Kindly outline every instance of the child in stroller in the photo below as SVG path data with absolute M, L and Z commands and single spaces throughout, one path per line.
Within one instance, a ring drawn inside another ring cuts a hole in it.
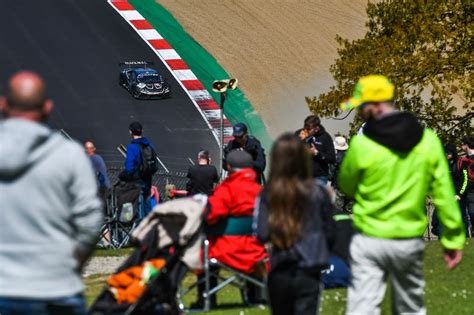
M 175 314 L 179 313 L 176 303 L 176 296 L 177 288 L 187 271 L 201 268 L 200 249 L 203 238 L 201 231 L 203 211 L 207 202 L 207 197 L 203 195 L 197 195 L 192 198 L 178 199 L 158 205 L 153 210 L 140 224 L 133 232 L 132 239 L 139 246 L 108 280 L 108 284 L 93 304 L 89 311 L 89 315 L 113 315 L 124 314 L 131 315 L 135 314 L 148 315 Z

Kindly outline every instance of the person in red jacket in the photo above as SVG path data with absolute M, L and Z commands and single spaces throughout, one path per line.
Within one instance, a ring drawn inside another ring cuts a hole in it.
M 219 185 L 215 189 L 208 202 L 209 210 L 206 221 L 207 225 L 206 230 L 209 242 L 209 258 L 214 258 L 226 265 L 247 274 L 255 275 L 259 270 L 259 263 L 268 256 L 264 247 L 253 235 L 252 224 L 256 199 L 261 190 L 261 186 L 256 181 L 257 174 L 253 169 L 253 161 L 251 155 L 242 150 L 232 150 L 227 157 L 227 164 L 230 175 Z M 258 302 L 257 294 L 254 287 L 248 286 L 248 294 L 250 302 Z M 217 279 L 211 277 L 211 288 L 217 284 Z M 211 305 L 215 303 L 215 295 L 212 296 Z M 192 306 L 199 306 L 203 301 L 199 301 Z
M 234 150 L 226 157 L 230 174 L 215 190 L 214 195 L 209 198 L 210 210 L 207 217 L 208 231 L 208 237 L 210 244 L 210 258 L 214 258 L 227 265 L 244 273 L 251 274 L 254 270 L 255 264 L 265 258 L 267 254 L 262 244 L 257 241 L 256 237 L 252 235 L 252 226 L 255 202 L 261 190 L 261 186 L 256 181 L 256 172 L 252 169 L 253 165 L 252 157 L 247 152 L 240 150 Z

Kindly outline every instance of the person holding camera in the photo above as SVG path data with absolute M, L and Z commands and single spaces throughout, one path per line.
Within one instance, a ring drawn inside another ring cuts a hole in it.
M 329 171 L 329 165 L 336 162 L 335 150 L 332 138 L 322 125 L 319 117 L 315 115 L 309 115 L 304 122 L 304 128 L 300 131 L 298 135 L 302 141 L 304 141 L 308 146 L 312 158 L 313 172 L 313 177 L 326 184 L 328 183 Z

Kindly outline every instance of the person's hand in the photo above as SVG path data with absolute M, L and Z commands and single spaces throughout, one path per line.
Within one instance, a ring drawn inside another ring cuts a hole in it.
M 450 270 L 454 269 L 460 262 L 462 258 L 462 250 L 453 250 L 445 249 L 444 252 L 444 261 L 445 261 L 448 268 Z
M 318 151 L 314 144 L 311 144 L 311 146 L 309 150 L 311 154 L 311 155 L 316 156 L 318 153 Z
M 461 197 L 458 195 L 456 195 L 455 198 L 458 202 L 459 201 L 461 200 Z
M 302 142 L 303 141 L 309 136 L 309 134 L 306 129 L 302 129 L 299 134 L 298 136 Z

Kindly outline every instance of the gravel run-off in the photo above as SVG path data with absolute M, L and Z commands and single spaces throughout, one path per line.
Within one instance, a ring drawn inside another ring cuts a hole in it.
M 87 264 L 82 273 L 82 276 L 85 277 L 96 274 L 109 274 L 114 272 L 125 260 L 129 256 L 123 256 L 121 257 L 92 257 Z

